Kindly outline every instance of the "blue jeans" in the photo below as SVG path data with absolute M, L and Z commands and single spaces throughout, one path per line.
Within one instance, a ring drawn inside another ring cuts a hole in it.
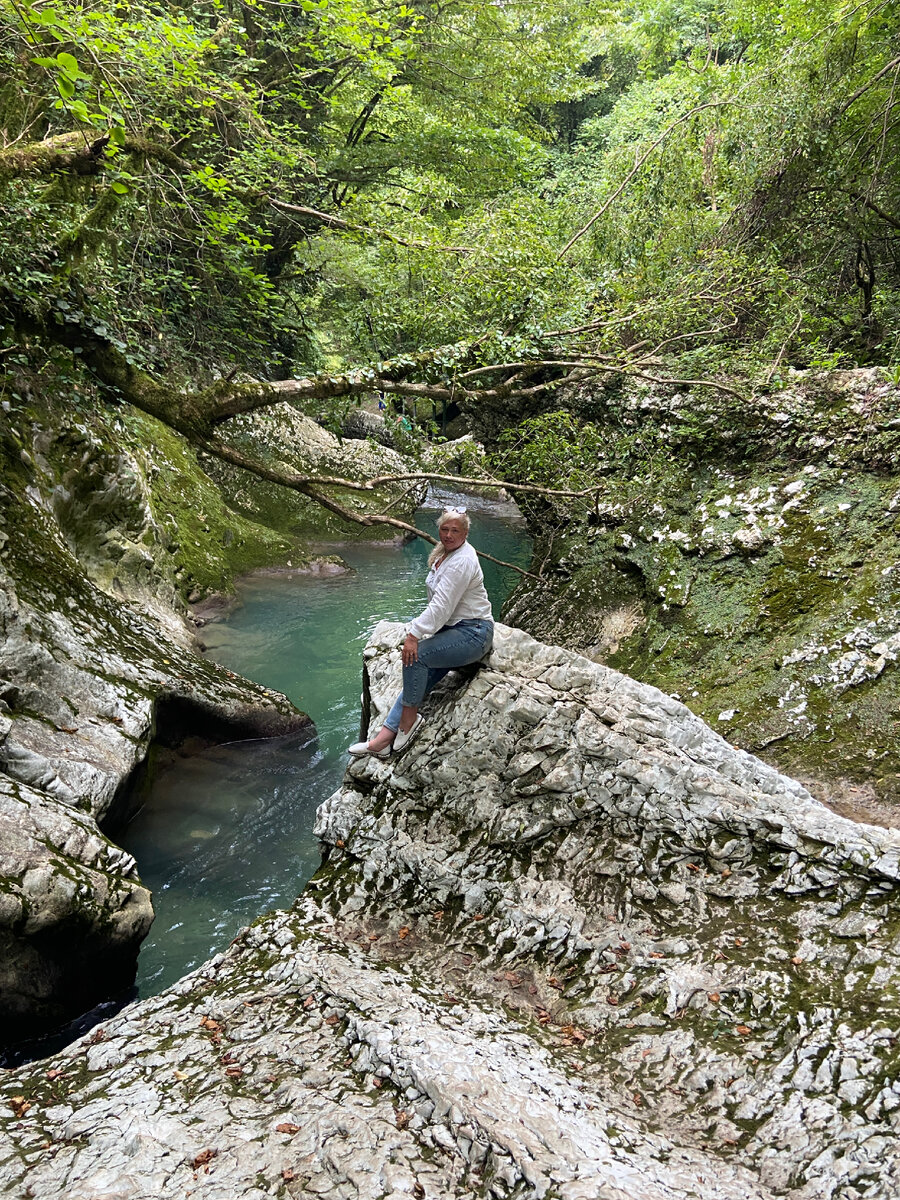
M 453 626 L 445 626 L 434 635 L 419 642 L 417 662 L 403 668 L 403 693 L 394 703 L 384 724 L 391 730 L 398 731 L 403 706 L 418 708 L 424 698 L 451 669 L 478 661 L 491 649 L 493 635 L 493 622 L 480 619 L 462 620 Z

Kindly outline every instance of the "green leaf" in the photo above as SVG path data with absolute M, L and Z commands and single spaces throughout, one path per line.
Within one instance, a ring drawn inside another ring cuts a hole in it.
M 60 70 L 73 81 L 78 79 L 81 74 L 77 61 L 74 56 L 66 52 L 62 52 L 57 55 L 57 63 Z
M 111 188 L 116 194 L 123 195 L 129 194 L 130 188 L 124 183 L 120 181 L 115 181 L 110 184 Z
M 66 77 L 60 76 L 57 80 L 57 87 L 61 95 L 65 99 L 69 99 L 74 95 L 75 89 L 74 83 Z
M 27 19 L 31 22 L 49 27 L 61 24 L 59 14 L 52 8 L 36 12 L 30 8 L 27 12 Z
M 120 146 L 124 145 L 126 138 L 125 129 L 120 125 L 114 125 L 110 131 L 110 141 L 115 145 Z

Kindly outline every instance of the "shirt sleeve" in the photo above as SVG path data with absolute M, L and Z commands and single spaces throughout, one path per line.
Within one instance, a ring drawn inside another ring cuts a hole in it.
M 460 560 L 442 564 L 432 596 L 425 610 L 409 624 L 409 632 L 418 639 L 431 636 L 448 623 L 471 582 L 473 574 L 471 561 Z

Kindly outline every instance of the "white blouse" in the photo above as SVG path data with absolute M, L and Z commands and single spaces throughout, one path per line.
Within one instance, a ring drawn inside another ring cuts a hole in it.
M 436 563 L 426 577 L 428 603 L 424 611 L 408 625 L 409 632 L 418 639 L 430 636 L 445 626 L 452 625 L 466 619 L 493 620 L 491 605 L 484 586 L 482 569 L 474 548 L 467 542 Z

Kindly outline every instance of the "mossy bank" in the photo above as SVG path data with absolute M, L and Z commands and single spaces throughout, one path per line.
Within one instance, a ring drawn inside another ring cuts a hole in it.
M 819 794 L 876 819 L 894 819 L 879 803 L 900 804 L 900 515 L 900 391 L 876 369 L 821 374 L 794 374 L 783 387 L 742 406 L 736 398 L 682 393 L 590 391 L 569 398 L 571 410 L 590 421 L 571 444 L 571 463 L 591 466 L 604 485 L 596 501 L 532 506 L 529 519 L 549 575 L 546 585 L 523 584 L 508 606 L 506 618 L 542 638 L 580 651 L 677 696 L 730 740 L 807 781 Z

